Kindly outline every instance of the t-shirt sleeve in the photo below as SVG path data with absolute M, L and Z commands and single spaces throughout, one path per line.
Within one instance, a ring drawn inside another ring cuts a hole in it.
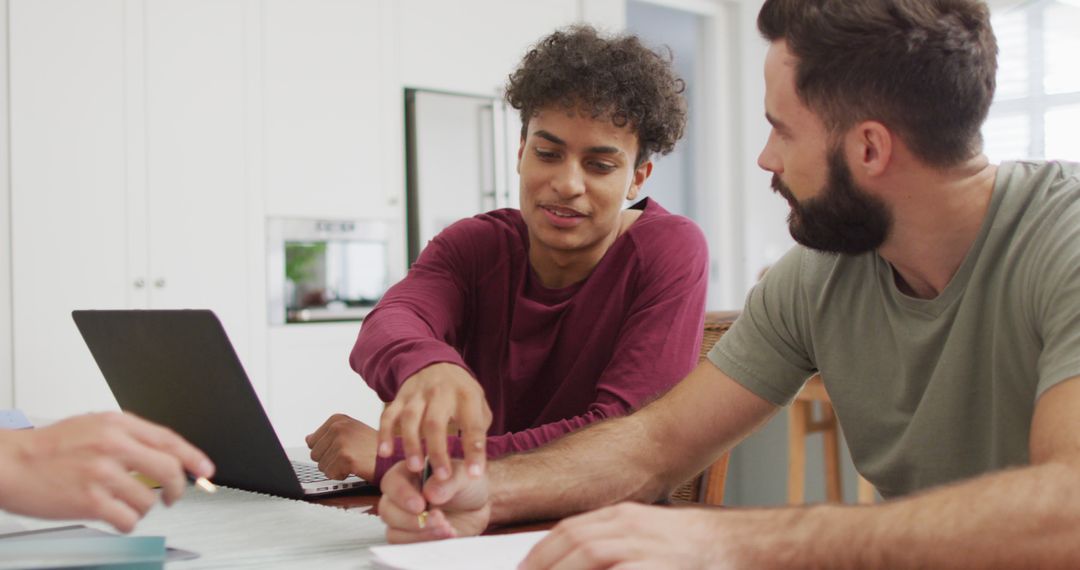
M 1073 205 L 1063 211 L 1061 217 L 1053 224 L 1059 230 L 1050 232 L 1045 246 L 1039 250 L 1033 262 L 1033 269 L 1028 273 L 1035 284 L 1035 313 L 1038 333 L 1044 345 L 1038 359 L 1038 380 L 1036 396 L 1041 396 L 1046 390 L 1062 381 L 1080 375 L 1080 205 Z
M 727 375 L 755 394 L 776 405 L 783 406 L 792 400 L 815 369 L 810 354 L 806 311 L 807 303 L 801 284 L 805 251 L 802 247 L 795 247 L 770 269 L 748 294 L 743 313 L 710 351 L 708 357 L 711 362 Z
M 476 260 L 484 256 L 493 231 L 487 222 L 471 218 L 456 223 L 444 230 L 427 245 L 404 279 L 389 289 L 377 306 L 365 319 L 350 356 L 350 365 L 378 394 L 383 401 L 392 401 L 404 381 L 424 367 L 441 362 L 452 363 L 472 372 L 456 349 L 468 300 L 469 285 L 477 268 Z

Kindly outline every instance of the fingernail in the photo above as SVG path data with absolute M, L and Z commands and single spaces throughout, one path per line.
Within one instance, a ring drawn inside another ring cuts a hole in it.
M 445 467 L 439 467 L 436 472 L 436 477 L 441 480 L 446 480 L 450 478 L 450 471 Z
M 392 446 L 389 442 L 384 442 L 379 445 L 379 449 L 378 451 L 380 456 L 387 457 L 392 455 Z
M 469 466 L 468 471 L 469 475 L 473 477 L 480 477 L 483 472 L 482 466 L 479 464 L 473 464 Z
M 408 466 L 410 470 L 415 472 L 423 469 L 423 463 L 419 456 L 412 456 L 408 458 Z
M 483 450 L 484 448 L 484 442 L 480 441 L 475 441 L 473 444 L 473 448 L 477 450 Z
M 416 498 L 412 498 L 407 501 L 407 506 L 410 511 L 419 513 L 425 509 L 425 505 L 422 499 Z
M 203 460 L 198 466 L 199 474 L 205 477 L 209 477 L 213 474 L 214 470 L 214 466 L 212 462 L 208 460 Z

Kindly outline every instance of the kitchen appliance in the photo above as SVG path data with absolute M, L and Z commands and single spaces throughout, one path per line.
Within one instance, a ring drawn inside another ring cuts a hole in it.
M 518 179 L 516 164 L 521 125 L 517 111 L 511 108 L 499 97 L 473 95 L 406 88 L 405 94 L 407 235 L 409 263 L 413 262 L 427 242 L 447 226 L 460 219 L 497 208 L 518 207 Z
M 397 234 L 399 224 L 381 220 L 348 220 L 271 218 L 267 221 L 268 251 L 268 280 L 269 322 L 273 324 L 360 320 L 372 309 L 390 285 L 403 276 L 394 274 L 395 261 L 404 255 Z

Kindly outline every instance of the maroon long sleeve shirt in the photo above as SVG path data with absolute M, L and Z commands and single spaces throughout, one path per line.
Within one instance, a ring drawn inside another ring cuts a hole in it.
M 364 322 L 350 357 L 351 365 L 385 402 L 393 400 L 403 382 L 422 368 L 440 362 L 454 363 L 468 370 L 482 386 L 493 415 L 487 446 L 488 458 L 530 449 L 598 420 L 627 413 L 669 389 L 695 366 L 702 335 L 708 263 L 707 245 L 700 229 L 689 219 L 671 214 L 648 198 L 634 206 L 644 213 L 614 242 L 587 279 L 565 288 L 545 289 L 529 265 L 527 229 L 519 210 L 498 210 L 454 223 L 431 241 L 403 280 L 391 288 Z M 399 444 L 394 457 L 377 461 L 376 481 L 402 456 Z M 463 455 L 459 437 L 449 440 L 452 456 Z

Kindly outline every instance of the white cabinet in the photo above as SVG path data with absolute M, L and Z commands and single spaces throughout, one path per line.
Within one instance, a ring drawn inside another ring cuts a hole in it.
M 560 27 L 574 23 L 578 18 L 579 0 L 464 0 L 451 2 L 443 0 L 401 0 L 396 3 L 399 34 L 397 48 L 400 54 L 401 80 L 405 86 L 478 94 L 501 94 L 508 74 L 512 72 L 531 45 Z
M 354 219 L 360 217 L 403 219 L 402 187 L 384 183 L 384 171 L 396 168 L 394 162 L 387 163 L 384 153 L 388 145 L 399 156 L 402 148 L 384 135 L 383 128 L 388 105 L 397 114 L 394 91 L 382 78 L 386 39 L 391 33 L 381 27 L 379 0 L 315 0 L 300 2 L 293 0 L 267 0 L 263 3 L 264 47 L 264 71 L 266 210 L 268 216 Z
M 55 418 L 83 407 L 90 409 L 115 406 L 71 320 L 70 311 L 75 308 L 124 307 L 135 301 L 128 277 L 130 264 L 139 262 L 128 258 L 127 194 L 125 160 L 124 97 L 124 3 L 120 0 L 90 3 L 77 0 L 11 0 L 10 5 L 12 216 L 15 404 L 31 414 Z
M 247 239 L 251 213 L 247 173 L 253 166 L 245 161 L 248 142 L 245 121 L 247 79 L 254 64 L 245 51 L 246 12 L 244 0 L 151 0 L 146 3 L 145 51 L 147 203 L 146 214 L 147 272 L 150 308 L 208 308 L 216 311 L 240 356 L 248 355 L 248 297 L 253 277 L 246 269 L 249 255 L 262 253 L 249 251 Z
M 10 5 L 11 105 L 15 404 L 33 415 L 52 417 L 116 406 L 69 316 L 72 309 L 137 308 L 212 308 L 218 313 L 243 358 L 248 343 L 247 196 L 243 102 L 245 90 L 244 1 L 231 1 L 13 0 Z

